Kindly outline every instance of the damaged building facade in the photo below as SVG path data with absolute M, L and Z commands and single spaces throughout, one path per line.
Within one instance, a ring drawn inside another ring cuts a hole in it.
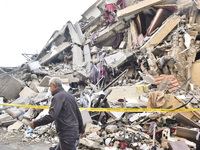
M 128 149 L 170 149 L 174 150 L 183 149 L 198 149 L 200 144 L 200 112 L 198 108 L 200 107 L 200 80 L 198 76 L 200 68 L 200 2 L 197 0 L 126 0 L 98 0 L 82 14 L 82 18 L 74 24 L 69 21 L 59 30 L 55 31 L 49 39 L 39 54 L 35 54 L 29 57 L 27 63 L 23 64 L 18 68 L 11 69 L 5 68 L 0 69 L 0 103 L 49 106 L 51 97 L 48 87 L 50 77 L 60 77 L 63 83 L 63 87 L 75 96 L 78 104 L 80 108 L 125 108 L 172 109 L 176 110 L 185 108 L 194 110 L 181 112 L 176 111 L 174 112 L 115 112 L 105 111 L 89 112 L 85 109 L 81 111 L 85 127 L 87 133 L 85 138 L 80 139 L 78 149 L 103 149 L 107 150 Z M 32 119 L 39 118 L 48 113 L 48 109 L 42 109 L 18 107 L 0 105 L 0 127 L 6 127 L 8 132 L 28 130 L 29 123 Z M 25 135 L 23 140 L 28 141 L 40 137 L 45 134 L 46 140 L 56 139 L 55 127 L 51 125 L 36 128 L 33 132 Z

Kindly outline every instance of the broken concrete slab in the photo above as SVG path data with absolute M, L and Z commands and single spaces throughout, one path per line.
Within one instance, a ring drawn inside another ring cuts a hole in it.
M 73 45 L 72 51 L 73 55 L 73 69 L 76 70 L 82 66 L 83 64 L 83 53 L 82 49 L 78 46 L 77 45 Z
M 80 139 L 80 144 L 87 146 L 87 147 L 96 149 L 100 148 L 99 142 L 98 144 L 97 142 L 87 139 L 88 138 L 84 138 Z
M 85 109 L 81 111 L 81 115 L 83 119 L 83 123 L 84 127 L 87 123 L 92 123 L 92 120 L 89 113 L 86 109 Z
M 115 125 L 108 125 L 105 129 L 106 132 L 109 133 L 113 133 L 117 132 L 117 126 Z
M 125 54 L 121 52 L 118 52 L 118 53 L 105 57 L 105 60 L 108 66 L 112 68 L 113 68 L 117 67 L 121 65 L 125 62 L 127 58 Z
M 33 62 L 29 62 L 27 65 L 29 71 L 32 72 L 40 72 L 41 65 L 40 65 L 39 61 L 35 61 Z
M 124 113 L 125 112 L 106 112 L 115 120 L 120 120 L 121 118 Z
M 8 131 L 16 130 L 20 130 L 23 126 L 24 124 L 20 121 L 16 121 L 16 122 L 8 127 Z
M 41 103 L 46 100 L 46 104 L 47 102 L 47 101 L 50 95 L 51 95 L 50 92 L 40 92 L 40 94 L 39 92 L 35 98 L 34 96 L 33 102 L 36 104 Z
M 16 118 L 14 119 L 4 121 L 0 121 L 0 126 L 4 127 L 8 127 L 8 126 L 13 124 L 18 120 Z
M 94 132 L 90 134 L 87 136 L 87 139 L 94 141 L 99 143 L 99 144 L 104 142 L 104 141 L 103 137 L 100 137 L 99 134 L 98 136 L 96 132 Z
M 45 76 L 40 83 L 39 86 L 44 87 L 49 87 L 49 80 L 53 77 L 59 77 L 61 79 L 62 83 L 68 85 L 70 83 L 75 82 L 79 82 L 80 81 L 79 78 L 78 78 L 73 74 L 69 73 L 71 74 L 63 75 L 59 75 Z
M 37 111 L 35 109 L 31 108 L 23 115 L 23 118 L 30 120 L 36 117 L 37 113 Z
M 29 87 L 37 93 L 44 91 L 45 88 L 44 87 L 40 87 L 39 84 L 39 80 L 36 74 L 32 74 L 31 77 L 31 82 L 29 86 Z
M 6 110 L 7 113 L 13 117 L 11 118 L 16 118 L 20 116 L 22 113 L 23 112 L 16 108 L 10 108 Z
M 122 107 L 122 103 L 117 100 L 124 99 L 126 100 L 126 106 L 129 107 L 146 106 L 147 106 L 147 103 L 144 102 L 139 100 L 139 95 L 143 93 L 144 92 L 142 87 L 140 88 L 136 86 L 115 86 L 117 87 L 113 87 L 109 88 L 113 91 L 108 95 L 107 99 L 110 106 L 121 107 Z
M 3 113 L 5 114 L 1 114 L 0 117 L 0 122 L 5 121 L 12 120 L 13 119 L 12 116 L 11 116 L 7 113 Z
M 3 98 L 4 97 L 0 97 L 0 104 L 3 104 L 4 103 Z M 3 105 L 0 105 L 0 109 L 4 108 L 3 107 Z
M 90 70 L 91 64 L 91 57 L 89 45 L 85 45 L 83 51 L 84 49 L 84 59 L 86 63 L 86 69 L 89 70 Z
M 150 38 L 141 48 L 142 49 L 152 46 L 155 46 L 159 44 L 171 31 L 172 30 L 175 28 L 180 21 L 181 20 L 180 16 L 179 16 L 174 15 L 170 16 L 160 28 L 153 34 Z
M 86 71 L 82 69 L 83 70 L 78 70 L 74 73 L 79 80 L 80 81 L 87 81 L 85 80 L 89 79 L 90 76 L 90 72 Z
M 148 8 L 152 6 L 163 2 L 167 0 L 150 0 L 152 1 L 146 0 L 142 0 L 144 1 L 139 1 L 138 3 L 131 5 L 123 9 L 118 11 L 117 14 L 118 19 L 120 20 L 128 18 L 131 16 L 135 15 L 147 8 Z
M 28 97 L 32 97 L 31 98 L 36 96 L 38 94 L 30 88 L 26 86 L 25 86 L 23 90 L 19 93 L 20 97 L 20 98 L 24 98 L 30 96 Z
M 37 134 L 41 135 L 48 131 L 51 127 L 51 125 L 49 124 L 47 125 L 41 126 L 36 129 Z
M 96 40 L 95 45 L 101 45 L 108 46 L 112 46 L 114 41 L 116 37 L 116 33 L 121 33 L 125 27 L 126 27 L 124 22 L 122 21 L 121 23 L 120 21 L 116 23 L 111 25 L 112 26 L 109 26 L 103 30 L 99 32 L 98 31 L 98 36 Z
M 29 125 L 31 121 L 28 119 L 23 118 L 21 122 L 27 126 Z
M 82 15 L 84 19 L 85 18 L 89 21 L 91 21 L 101 15 L 101 11 L 99 10 L 97 6 L 99 2 L 99 0 L 97 1 L 90 7 L 86 10 L 85 11 Z
M 86 123 L 85 131 L 86 133 L 90 133 L 95 132 L 101 129 L 102 128 L 98 125 L 95 125 L 91 123 Z
M 11 103 L 14 104 L 23 104 L 28 105 L 30 103 L 31 99 L 30 97 L 26 97 L 22 98 L 20 97 L 18 98 Z
M 83 42 L 80 38 L 77 31 L 76 30 L 73 25 L 69 20 L 67 23 L 67 27 L 68 27 L 72 42 L 72 43 L 80 45 L 82 45 Z
M 74 25 L 76 31 L 78 35 L 81 42 L 82 43 L 86 42 L 85 41 L 85 36 L 82 32 L 81 28 L 78 22 L 77 21 Z
M 52 78 L 49 76 L 45 76 L 39 84 L 39 86 L 44 87 L 49 87 L 49 80 Z
M 25 86 L 24 82 L 23 82 L 20 80 L 16 78 L 12 77 L 9 75 L 4 75 L 0 76 L 0 96 L 3 97 L 8 100 L 15 99 L 19 97 L 19 94 L 24 87 Z
M 0 67 L 0 74 L 2 74 L 6 72 L 4 71 L 3 71 Z
M 44 65 L 49 63 L 50 62 L 62 52 L 66 49 L 71 47 L 72 44 L 68 42 L 65 42 L 63 43 L 57 47 L 57 48 L 52 51 L 51 51 L 43 57 L 42 57 L 40 61 L 39 61 L 41 65 Z
M 65 41 L 66 41 L 65 33 L 66 35 L 68 31 L 67 25 L 65 24 L 60 31 L 56 30 L 53 33 L 50 38 L 47 42 L 43 49 L 42 50 L 37 57 L 37 60 L 39 60 L 47 54 L 48 52 L 49 51 L 54 49 L 60 45 Z

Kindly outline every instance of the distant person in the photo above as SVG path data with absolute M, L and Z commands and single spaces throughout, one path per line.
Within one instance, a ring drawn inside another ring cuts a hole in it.
M 74 97 L 69 93 L 63 89 L 62 84 L 60 78 L 54 77 L 50 79 L 49 84 L 51 93 L 53 97 L 51 105 L 49 110 L 49 114 L 37 120 L 31 122 L 30 125 L 32 129 L 33 129 L 38 126 L 45 125 L 55 121 L 56 130 L 59 137 L 59 141 L 58 145 L 54 148 L 50 148 L 50 150 L 76 150 L 76 146 L 75 145 L 76 141 L 79 137 L 79 135 L 81 139 L 84 135 L 84 128 L 81 114 L 78 107 Z

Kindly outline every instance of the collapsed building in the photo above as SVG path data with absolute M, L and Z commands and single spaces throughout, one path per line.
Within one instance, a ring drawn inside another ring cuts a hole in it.
M 51 77 L 56 76 L 61 78 L 65 89 L 74 95 L 80 107 L 89 108 L 166 108 L 178 109 L 183 108 L 199 108 L 200 104 L 200 97 L 199 92 L 200 80 L 198 77 L 200 63 L 200 33 L 200 13 L 199 8 L 200 2 L 195 0 L 118 0 L 98 0 L 82 14 L 82 19 L 73 24 L 69 20 L 59 31 L 55 31 L 49 39 L 39 54 L 28 55 L 22 54 L 29 59 L 27 63 L 23 64 L 18 68 L 1 68 L 0 73 L 0 99 L 1 103 L 36 105 L 44 106 L 49 105 L 51 97 L 48 87 L 48 82 Z M 132 113 L 122 112 L 88 112 L 84 109 L 82 113 L 87 135 L 87 136 L 79 141 L 79 149 L 175 149 L 198 149 L 199 141 L 200 115 L 199 111 L 181 112 L 170 112 L 166 113 L 156 112 L 151 113 L 147 112 Z M 28 129 L 29 122 L 36 117 L 38 118 L 46 114 L 49 110 L 43 110 L 31 108 L 0 106 L 0 125 L 7 128 L 9 132 L 16 130 Z M 46 140 L 56 137 L 54 128 L 49 124 L 43 127 L 39 127 L 32 133 L 25 135 L 25 138 L 41 137 L 41 135 L 49 135 Z

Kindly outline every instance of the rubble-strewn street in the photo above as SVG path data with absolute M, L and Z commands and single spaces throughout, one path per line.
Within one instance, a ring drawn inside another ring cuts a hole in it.
M 26 149 L 33 150 L 40 150 L 49 149 L 49 148 L 52 144 L 48 141 L 38 139 L 37 141 L 28 141 L 24 138 L 24 134 L 22 130 L 21 132 L 18 131 L 10 133 L 7 132 L 6 128 L 1 128 L 0 131 L 0 140 L 1 150 L 28 150 Z
M 141 110 L 132 112 L 120 111 L 87 111 L 87 109 L 80 110 L 82 115 L 85 128 L 86 136 L 79 140 L 78 150 L 83 150 L 87 149 L 112 150 L 124 149 L 129 150 L 135 149 L 146 150 L 162 150 L 166 149 L 173 150 L 196 150 L 200 149 L 200 80 L 199 76 L 200 70 L 200 0 L 98 0 L 82 14 L 82 19 L 73 24 L 69 21 L 64 25 L 62 29 L 53 33 L 39 54 L 28 55 L 24 54 L 28 61 L 17 68 L 7 67 L 0 67 L 0 103 L 19 104 L 45 106 L 49 106 L 52 98 L 48 85 L 50 77 L 60 77 L 63 83 L 63 88 L 74 95 L 80 108 L 127 108 Z M 5 105 L 0 105 L 0 129 L 9 137 L 17 133 L 21 135 L 20 139 L 23 144 L 34 142 L 42 142 L 48 147 L 57 144 L 58 140 L 54 123 L 39 127 L 31 131 L 29 124 L 31 120 L 38 119 L 48 113 L 48 109 L 38 109 L 27 107 L 17 107 Z M 153 112 L 148 112 L 142 111 L 143 108 L 152 109 L 157 109 Z M 177 110 L 175 111 L 159 111 L 159 109 Z M 182 109 L 190 109 L 190 111 L 186 111 Z M 5 142 L 7 138 L 3 138 Z

